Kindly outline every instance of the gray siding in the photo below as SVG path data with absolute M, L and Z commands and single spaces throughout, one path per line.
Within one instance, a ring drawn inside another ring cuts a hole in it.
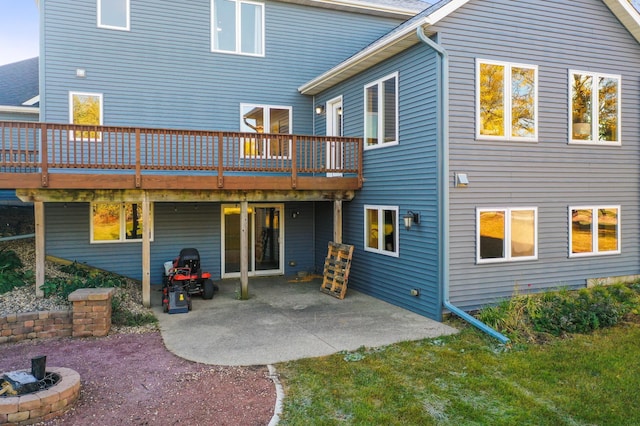
M 510 296 L 515 292 L 539 291 L 560 286 L 583 287 L 587 278 L 640 273 L 638 262 L 640 251 L 638 212 L 640 205 L 638 180 L 640 72 L 640 47 L 600 0 L 550 1 L 525 0 L 517 2 L 486 0 L 470 2 L 436 26 L 442 41 L 451 56 L 450 128 L 451 132 L 450 166 L 452 174 L 456 171 L 469 173 L 470 185 L 465 189 L 451 189 L 451 299 L 453 303 L 469 309 Z M 537 143 L 515 142 L 495 142 L 474 140 L 475 112 L 475 58 L 534 64 L 539 65 L 539 139 Z M 568 69 L 617 74 L 622 75 L 622 146 L 614 147 L 568 145 Z M 475 208 L 480 207 L 538 206 L 538 261 L 476 265 Z M 621 204 L 622 251 L 620 255 L 569 259 L 569 229 L 568 206 Z
M 344 134 L 349 135 L 362 135 L 364 126 L 364 85 L 397 71 L 399 75 L 399 145 L 364 151 L 364 187 L 351 202 L 344 202 L 344 243 L 355 245 L 349 286 L 392 303 L 433 318 L 440 319 L 440 287 L 438 283 L 436 180 L 436 120 L 437 62 L 434 53 L 421 46 L 416 46 L 319 96 L 317 100 L 324 101 L 343 94 L 344 116 Z M 364 251 L 364 208 L 365 204 L 399 206 L 399 258 Z M 421 212 L 421 223 L 407 232 L 402 225 L 402 216 L 409 210 Z M 325 121 L 322 117 L 316 121 L 317 133 L 324 132 Z M 420 289 L 420 297 L 410 296 L 410 289 Z
M 104 124 L 119 125 L 226 130 L 238 130 L 240 123 L 240 103 L 252 103 L 293 106 L 293 133 L 312 133 L 312 99 L 298 94 L 297 87 L 362 48 L 398 24 L 396 20 L 271 1 L 265 1 L 266 37 L 266 54 L 264 58 L 210 52 L 210 0 L 191 2 L 154 1 L 146 0 L 131 2 L 131 31 L 119 31 L 96 28 L 96 0 L 51 0 L 44 3 L 46 40 L 42 49 L 46 66 L 43 95 L 43 121 L 69 122 L 68 91 L 98 92 L 104 94 Z M 76 68 L 86 69 L 85 79 L 74 77 Z

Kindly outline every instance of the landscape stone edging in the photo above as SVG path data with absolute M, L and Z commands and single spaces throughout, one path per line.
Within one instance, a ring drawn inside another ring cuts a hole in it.
M 40 311 L 12 314 L 0 318 L 0 344 L 20 341 L 30 339 L 64 337 L 101 337 L 107 335 L 111 327 L 111 319 L 112 313 L 111 298 L 115 292 L 115 288 L 100 288 L 96 289 L 79 289 L 69 295 L 69 300 L 73 302 L 73 308 L 68 310 Z
M 5 424 L 24 425 L 49 420 L 62 414 L 77 400 L 80 392 L 80 377 L 78 373 L 71 369 L 63 367 L 55 367 L 46 369 L 48 373 L 54 373 L 60 375 L 60 381 L 51 388 L 29 394 L 18 396 L 0 397 L 0 424 Z
M 16 342 L 28 339 L 48 338 L 59 337 L 67 337 L 72 336 L 73 324 L 73 314 L 72 310 L 55 310 L 53 311 L 40 311 L 24 313 L 10 314 L 0 318 L 0 343 Z

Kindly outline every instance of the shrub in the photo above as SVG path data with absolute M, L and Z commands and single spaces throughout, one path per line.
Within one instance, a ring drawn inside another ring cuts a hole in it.
M 123 287 L 126 283 L 125 279 L 117 275 L 111 273 L 91 270 L 74 262 L 73 264 L 62 267 L 61 270 L 68 273 L 73 273 L 74 277 L 68 278 L 56 277 L 45 282 L 41 288 L 45 297 L 50 297 L 55 296 L 63 300 L 67 300 L 69 295 L 75 290 L 83 288 L 88 288 Z
M 629 285 L 620 284 L 608 286 L 601 286 L 573 291 L 562 289 L 556 291 L 530 295 L 515 295 L 510 299 L 502 302 L 496 306 L 483 309 L 477 314 L 480 320 L 510 336 L 514 340 L 531 339 L 542 333 L 558 336 L 567 333 L 587 333 L 600 328 L 616 325 L 627 313 L 637 313 L 640 309 L 640 285 L 636 283 Z
M 31 271 L 23 272 L 22 269 L 24 266 L 18 255 L 14 251 L 3 248 L 4 249 L 0 249 L 0 294 L 2 294 L 10 291 L 17 287 L 20 287 L 28 284 L 33 275 Z
M 112 324 L 119 326 L 129 326 L 134 327 L 149 324 L 154 324 L 158 322 L 158 320 L 152 312 L 131 312 L 125 308 L 125 300 L 128 296 L 124 293 L 116 293 L 112 299 Z

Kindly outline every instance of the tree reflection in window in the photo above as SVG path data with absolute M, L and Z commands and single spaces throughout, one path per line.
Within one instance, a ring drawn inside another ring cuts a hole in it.
M 93 203 L 91 211 L 92 212 L 91 223 L 91 242 L 119 242 L 131 240 L 141 240 L 143 231 L 142 222 L 142 206 L 137 203 Z
M 478 238 L 478 262 L 521 260 L 537 259 L 537 208 L 502 208 L 500 209 L 479 209 L 477 214 Z
M 537 101 L 536 96 L 537 67 L 533 66 L 495 63 L 479 61 L 478 66 L 479 77 L 478 98 L 479 122 L 479 135 L 482 136 L 521 139 L 533 139 L 537 137 L 536 130 Z
M 571 246 L 570 251 L 571 255 L 583 255 L 596 254 L 617 253 L 620 251 L 619 236 L 619 207 L 615 206 L 603 206 L 601 207 L 577 207 L 571 209 Z
M 608 142 L 619 142 L 619 94 L 620 78 L 616 76 L 604 76 L 592 73 L 571 72 L 571 93 L 572 109 L 571 138 L 575 141 Z

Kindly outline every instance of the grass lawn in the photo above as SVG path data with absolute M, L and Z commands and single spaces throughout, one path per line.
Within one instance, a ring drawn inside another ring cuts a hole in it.
M 317 425 L 567 425 L 640 425 L 640 320 L 636 315 L 633 321 L 587 335 L 572 335 L 563 339 L 552 339 L 544 344 L 519 345 L 508 350 L 496 341 L 469 326 L 458 323 L 453 325 L 463 329 L 458 335 L 398 344 L 374 349 L 363 348 L 355 352 L 285 363 L 278 366 L 285 389 L 282 425 L 312 424 Z

